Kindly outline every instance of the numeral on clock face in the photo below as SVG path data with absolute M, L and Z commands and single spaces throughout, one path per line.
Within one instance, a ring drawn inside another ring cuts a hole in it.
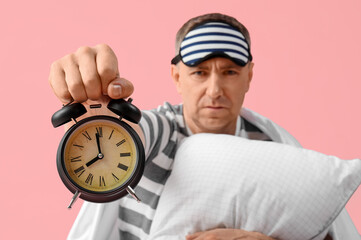
M 96 127 L 96 132 L 98 133 L 99 137 L 103 137 L 103 134 L 102 127 Z
M 99 186 L 101 187 L 102 186 L 106 186 L 104 176 L 99 176 Z
M 118 168 L 123 169 L 121 170 L 127 171 L 128 170 L 128 166 L 127 166 L 123 164 L 119 163 L 118 166 Z
M 73 146 L 78 147 L 78 148 L 83 149 L 84 147 L 84 146 L 76 144 L 73 144 Z
M 114 130 L 115 129 L 113 129 L 110 134 L 109 138 L 108 139 L 110 140 L 113 134 Z
M 126 157 L 131 155 L 131 153 L 129 152 L 125 153 L 120 153 L 120 157 Z
M 112 175 L 114 179 L 116 182 L 120 180 L 119 179 L 113 172 Z
M 122 140 L 115 145 L 118 147 L 127 141 L 124 139 Z
M 86 132 L 82 133 L 84 137 L 85 137 L 89 140 L 93 140 L 92 139 L 87 131 L 84 131 Z
M 71 162 L 77 162 L 81 161 L 80 157 L 81 159 L 81 156 L 79 156 L 71 158 Z
M 85 171 L 84 166 L 82 166 L 74 170 L 75 175 L 76 174 L 81 173 L 77 176 L 80 177 Z
M 89 173 L 89 174 L 86 180 L 85 179 L 85 183 L 90 184 L 88 185 L 92 185 L 93 176 L 92 173 Z

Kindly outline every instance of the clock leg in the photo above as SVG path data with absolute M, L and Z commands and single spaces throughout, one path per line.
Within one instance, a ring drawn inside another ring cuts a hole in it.
M 138 201 L 136 202 L 141 202 L 141 201 L 136 195 L 134 190 L 129 186 L 128 185 L 126 189 L 129 194 L 136 200 Z
M 77 190 L 71 200 L 70 204 L 68 205 L 68 209 L 71 209 L 72 207 L 72 206 L 78 198 L 80 194 L 79 190 L 78 192 Z

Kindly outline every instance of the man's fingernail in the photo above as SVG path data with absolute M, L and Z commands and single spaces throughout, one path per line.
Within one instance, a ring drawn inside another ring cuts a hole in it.
M 122 92 L 121 87 L 120 85 L 113 85 L 113 94 L 116 96 L 120 96 L 121 94 L 121 90 Z

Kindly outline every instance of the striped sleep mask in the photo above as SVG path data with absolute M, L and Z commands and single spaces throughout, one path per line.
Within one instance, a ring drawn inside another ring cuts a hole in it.
M 191 67 L 197 65 L 202 62 L 214 57 L 223 57 L 228 58 L 237 64 L 237 65 L 244 66 L 250 61 L 252 61 L 252 57 L 249 46 L 246 39 L 240 31 L 234 27 L 226 23 L 220 22 L 208 22 L 196 27 L 187 33 L 181 44 L 179 54 L 171 60 L 171 64 L 177 64 L 180 60 L 186 65 Z

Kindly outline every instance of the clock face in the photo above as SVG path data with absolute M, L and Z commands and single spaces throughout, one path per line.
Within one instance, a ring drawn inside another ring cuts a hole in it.
M 127 130 L 122 126 L 113 120 L 103 119 L 94 119 L 96 120 L 86 121 L 72 131 L 67 139 L 63 151 L 63 166 L 67 175 L 75 185 L 81 189 L 96 193 L 104 193 L 112 191 L 121 187 L 131 178 L 137 166 L 137 147 L 135 142 Z

